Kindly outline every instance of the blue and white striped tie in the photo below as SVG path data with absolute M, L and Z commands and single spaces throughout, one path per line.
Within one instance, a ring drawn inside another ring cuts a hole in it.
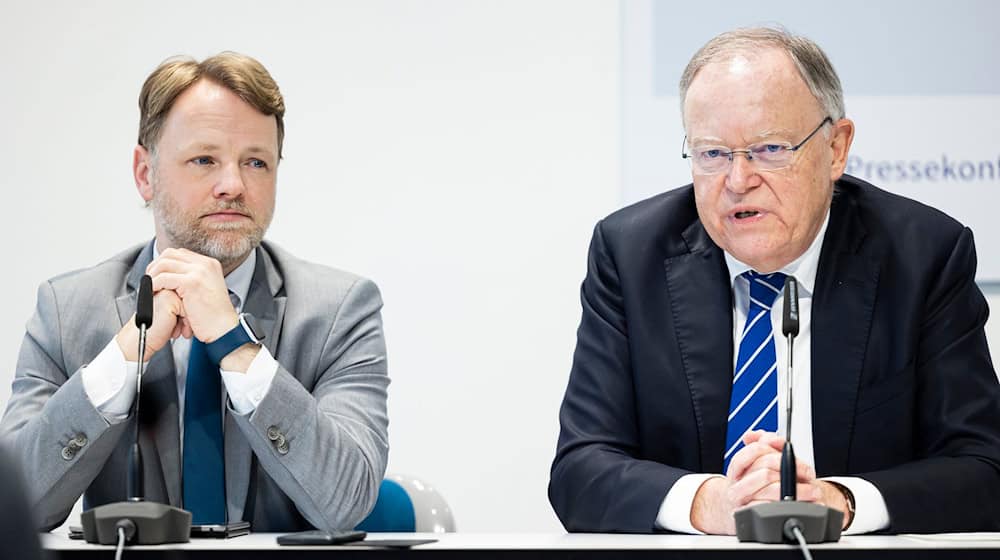
M 731 458 L 743 446 L 742 438 L 745 433 L 754 430 L 777 431 L 778 420 L 777 403 L 777 365 L 771 316 L 771 307 L 782 290 L 786 275 L 779 273 L 764 275 L 749 271 L 742 275 L 749 281 L 750 303 L 745 326 L 740 340 L 729 410 L 723 473 L 727 471 Z

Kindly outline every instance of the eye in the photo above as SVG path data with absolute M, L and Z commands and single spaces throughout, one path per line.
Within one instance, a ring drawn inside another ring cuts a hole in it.
M 718 158 L 724 156 L 724 151 L 719 148 L 706 148 L 696 150 L 696 153 L 699 159 L 705 160 L 709 160 Z
M 202 166 L 206 165 L 210 165 L 213 161 L 211 157 L 207 156 L 198 156 L 191 159 L 190 161 L 196 165 Z
M 781 144 L 760 144 L 749 149 L 754 153 L 760 155 L 771 155 L 778 154 L 786 150 L 788 146 Z
M 266 162 L 262 160 L 255 158 L 251 158 L 248 163 L 252 167 L 258 169 L 266 169 L 268 166 Z

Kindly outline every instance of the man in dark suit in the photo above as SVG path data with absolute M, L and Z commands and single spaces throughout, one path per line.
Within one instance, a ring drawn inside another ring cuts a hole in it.
M 824 53 L 810 40 L 773 29 L 747 29 L 718 35 L 694 55 L 681 80 L 681 103 L 694 184 L 634 204 L 603 219 L 595 229 L 581 295 L 583 311 L 571 375 L 560 414 L 561 430 L 549 488 L 550 502 L 569 531 L 650 532 L 660 530 L 732 534 L 734 510 L 779 498 L 779 458 L 784 439 L 787 344 L 780 334 L 783 279 L 793 275 L 799 282 L 801 331 L 796 341 L 792 442 L 796 443 L 798 498 L 843 510 L 846 532 L 997 531 L 1000 527 L 1000 393 L 983 331 L 989 308 L 974 281 L 976 258 L 971 231 L 940 212 L 843 174 L 855 127 L 845 116 L 840 82 Z

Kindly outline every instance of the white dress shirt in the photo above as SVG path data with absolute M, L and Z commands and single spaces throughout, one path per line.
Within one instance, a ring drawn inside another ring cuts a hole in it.
M 91 402 L 109 423 L 119 423 L 127 417 L 136 395 L 137 362 L 127 362 L 114 337 L 97 357 L 81 369 L 83 387 Z M 223 396 L 223 402 L 228 396 L 236 413 L 245 415 L 253 412 L 266 395 L 277 371 L 278 364 L 266 347 L 262 346 L 257 355 L 251 363 L 246 373 L 219 370 L 226 390 Z M 225 280 L 236 310 L 240 312 L 248 294 L 256 263 L 256 252 L 252 251 L 242 264 L 226 276 Z M 183 423 L 187 367 L 191 344 L 190 339 L 179 338 L 170 342 L 177 380 L 180 433 L 183 442 Z M 160 255 L 158 249 L 154 245 L 154 259 Z
M 794 368 L 792 439 L 798 461 L 814 466 L 814 458 L 811 401 L 811 323 L 812 300 L 819 258 L 829 219 L 829 211 L 820 230 L 806 253 L 779 271 L 797 278 L 799 289 L 799 333 L 794 340 Z M 848 487 L 854 495 L 856 510 L 854 520 L 845 534 L 860 534 L 879 530 L 889 526 L 889 516 L 882 494 L 868 481 L 855 477 L 830 477 L 824 479 Z M 700 473 L 682 476 L 671 488 L 661 505 L 656 520 L 657 526 L 668 530 L 689 533 L 700 533 L 691 525 L 690 514 L 695 495 L 703 483 L 709 478 L 721 475 Z M 783 295 L 778 297 L 772 307 L 771 316 L 778 370 L 778 433 L 785 437 L 786 415 L 788 342 L 780 335 L 783 306 Z M 749 309 L 749 281 L 741 275 L 752 268 L 726 253 L 725 257 L 733 289 L 733 339 L 735 348 L 739 341 Z M 734 371 L 737 352 L 734 351 Z M 756 271 L 766 273 L 775 271 Z

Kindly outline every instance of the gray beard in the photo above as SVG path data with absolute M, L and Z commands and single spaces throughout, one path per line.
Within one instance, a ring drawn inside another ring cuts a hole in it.
M 216 259 L 226 271 L 242 262 L 261 242 L 266 231 L 267 223 L 261 226 L 240 199 L 218 205 L 216 209 L 237 209 L 253 217 L 253 224 L 217 224 L 209 229 L 199 222 L 199 218 L 183 214 L 177 207 L 174 201 L 159 189 L 155 189 L 152 204 L 154 216 L 163 233 L 168 239 L 162 240 L 174 247 L 183 248 Z

